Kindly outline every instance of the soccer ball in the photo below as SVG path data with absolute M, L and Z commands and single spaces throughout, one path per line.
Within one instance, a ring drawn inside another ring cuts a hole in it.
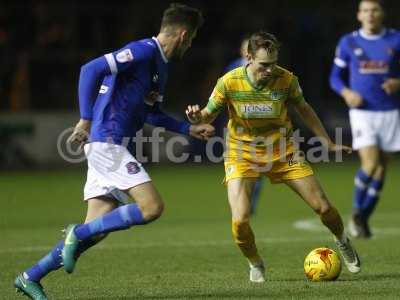
M 316 248 L 309 253 L 306 257 L 304 261 L 304 270 L 306 277 L 310 280 L 314 282 L 323 281 L 331 281 L 336 280 L 339 276 L 341 272 L 341 263 L 340 259 L 338 255 L 334 250 L 327 248 Z

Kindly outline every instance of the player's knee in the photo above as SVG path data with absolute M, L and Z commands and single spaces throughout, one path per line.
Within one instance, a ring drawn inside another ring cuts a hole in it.
M 232 218 L 236 221 L 242 223 L 249 222 L 250 216 L 250 212 L 239 211 L 234 213 L 233 212 Z
M 315 200 L 314 203 L 316 203 L 313 208 L 316 214 L 320 215 L 320 216 L 329 212 L 331 208 L 332 207 L 324 194 L 320 194 Z
M 153 221 L 157 219 L 162 215 L 164 208 L 164 204 L 162 200 L 160 199 L 156 200 L 158 201 L 153 201 L 149 203 L 146 204 L 142 209 L 143 218 L 148 222 L 149 222 Z
M 363 159 L 361 166 L 362 164 L 362 169 L 369 175 L 373 175 L 378 169 L 380 165 L 378 161 L 374 159 L 365 159 L 364 161 Z
M 319 211 L 316 211 L 317 214 L 321 216 L 328 214 L 329 214 L 332 208 L 332 206 L 327 202 L 323 203 L 322 203 L 318 210 Z

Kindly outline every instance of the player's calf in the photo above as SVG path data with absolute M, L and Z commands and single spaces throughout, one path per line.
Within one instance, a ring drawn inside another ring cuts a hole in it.
M 325 208 L 321 210 L 319 215 L 322 223 L 331 231 L 331 233 L 339 239 L 343 238 L 344 230 L 343 220 L 342 219 L 336 208 L 330 205 Z

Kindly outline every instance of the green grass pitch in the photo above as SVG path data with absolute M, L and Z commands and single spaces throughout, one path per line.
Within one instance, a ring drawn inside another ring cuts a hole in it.
M 260 251 L 265 259 L 267 267 L 267 283 L 261 284 L 249 284 L 247 264 L 232 241 L 230 230 L 230 217 L 225 188 L 221 183 L 224 171 L 221 165 L 165 166 L 150 166 L 149 170 L 166 203 L 166 210 L 161 219 L 152 224 L 112 234 L 104 241 L 82 256 L 73 275 L 68 275 L 62 270 L 50 274 L 42 282 L 50 299 L 274 299 L 394 299 L 400 297 L 400 266 L 399 262 L 400 236 L 399 219 L 400 211 L 399 190 L 400 174 L 397 168 L 397 162 L 393 162 L 387 175 L 388 179 L 378 209 L 371 222 L 375 237 L 368 241 L 355 241 L 363 263 L 362 273 L 353 276 L 344 268 L 337 282 L 315 283 L 308 282 L 303 273 L 303 259 L 311 249 L 322 246 L 334 247 L 331 237 L 320 225 L 313 212 L 291 191 L 283 185 L 265 185 L 257 214 L 252 221 Z M 85 179 L 85 170 L 77 171 L 28 172 L 0 173 L 0 299 L 25 299 L 16 295 L 12 286 L 15 276 L 43 256 L 61 236 L 60 230 L 68 223 L 82 221 L 86 208 L 81 199 L 82 189 Z M 355 161 L 346 163 L 318 165 L 315 170 L 330 199 L 334 202 L 346 219 L 350 213 L 353 177 L 358 165 Z M 308 229 L 295 228 L 294 224 Z

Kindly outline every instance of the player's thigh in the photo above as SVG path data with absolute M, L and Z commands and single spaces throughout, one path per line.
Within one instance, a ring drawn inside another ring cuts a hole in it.
M 231 179 L 227 182 L 228 198 L 231 209 L 232 215 L 232 219 L 237 220 L 243 221 L 248 220 L 250 216 L 251 204 L 251 195 L 255 184 L 258 178 L 247 177 L 249 178 L 235 178 Z
M 93 220 L 110 212 L 116 208 L 117 208 L 119 204 L 117 200 L 110 198 L 102 196 L 97 197 L 89 199 L 87 202 L 88 207 L 87 208 L 87 215 L 86 213 L 85 223 L 87 223 Z
M 158 191 L 154 185 L 152 181 L 149 181 L 133 187 L 126 191 L 135 201 L 141 210 L 145 219 L 158 216 L 162 213 L 164 206 L 162 199 Z
M 370 146 L 364 147 L 359 149 L 358 152 L 361 162 L 362 167 L 368 174 L 372 174 L 378 166 L 380 164 L 381 156 L 382 156 L 381 151 L 377 145 L 372 145 L 374 146 Z
M 331 206 L 321 186 L 317 180 L 314 175 L 311 175 L 306 177 L 298 179 L 288 180 L 284 182 L 288 186 L 300 196 L 313 210 L 320 214 L 322 214 L 329 210 Z

